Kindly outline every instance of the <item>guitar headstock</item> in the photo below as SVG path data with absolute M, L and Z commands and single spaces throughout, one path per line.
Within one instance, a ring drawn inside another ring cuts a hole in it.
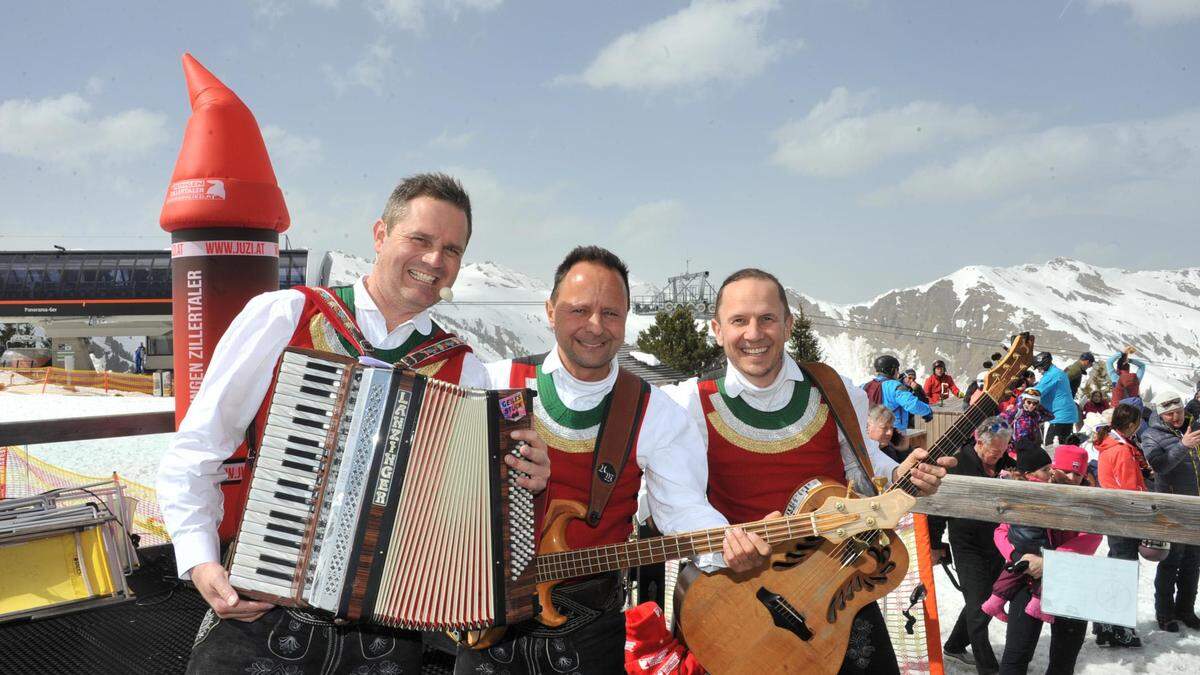
M 988 395 L 998 402 L 1003 398 L 1006 390 L 1012 382 L 1018 378 L 1023 371 L 1029 368 L 1033 361 L 1034 336 L 1027 332 L 1023 332 L 1013 337 L 1011 346 L 1003 357 L 999 358 L 988 372 L 985 378 L 984 388 Z
M 867 498 L 828 498 L 821 507 L 811 514 L 817 533 L 833 543 L 839 543 L 857 534 L 868 531 L 884 529 L 893 529 L 898 526 L 899 522 L 911 509 L 916 499 L 902 490 L 889 490 L 881 495 Z

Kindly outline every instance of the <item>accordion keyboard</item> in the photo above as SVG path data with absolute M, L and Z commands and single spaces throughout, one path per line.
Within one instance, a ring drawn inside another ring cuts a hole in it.
M 274 595 L 291 595 L 293 587 L 304 582 L 293 578 L 301 564 L 302 543 L 306 528 L 317 514 L 314 506 L 321 477 L 321 467 L 326 458 L 326 440 L 331 427 L 345 368 L 331 362 L 308 359 L 298 354 L 285 352 L 256 462 L 256 481 L 248 496 L 236 555 L 230 570 L 231 582 Z

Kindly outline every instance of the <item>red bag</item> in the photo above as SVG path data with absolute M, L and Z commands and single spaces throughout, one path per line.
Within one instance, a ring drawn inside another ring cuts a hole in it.
M 705 675 L 706 672 L 680 642 L 672 636 L 667 629 L 661 608 L 654 602 L 645 602 L 625 612 L 626 618 L 625 669 L 629 675 Z

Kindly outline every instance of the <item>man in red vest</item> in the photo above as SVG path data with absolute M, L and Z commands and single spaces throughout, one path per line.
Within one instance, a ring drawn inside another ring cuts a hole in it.
M 872 494 L 871 480 L 876 478 L 890 484 L 906 473 L 922 495 L 935 492 L 948 467 L 956 465 L 953 458 L 940 458 L 935 466 L 923 462 L 929 452 L 917 448 L 900 464 L 879 450 L 866 431 L 868 404 L 866 393 L 841 376 L 841 383 L 852 402 L 856 419 L 843 420 L 843 424 L 858 426 L 872 470 L 870 476 L 839 427 L 825 398 L 785 352 L 793 321 L 784 289 L 774 275 L 750 267 L 734 273 L 724 281 L 717 296 L 712 329 L 728 360 L 725 370 L 665 388 L 668 394 L 685 408 L 707 442 L 708 501 L 731 522 L 747 522 L 784 508 L 795 490 L 819 475 L 849 483 L 861 494 Z M 858 613 L 851 628 L 851 644 L 842 667 L 844 673 L 899 673 L 885 622 L 877 605 L 872 603 Z
M 251 428 L 261 431 L 277 360 L 286 347 L 303 347 L 355 357 L 366 355 L 408 367 L 434 378 L 471 387 L 487 388 L 487 372 L 466 344 L 437 325 L 427 311 L 455 281 L 471 232 L 470 199 L 457 180 L 443 174 L 422 174 L 406 178 L 392 193 L 382 215 L 372 226 L 376 261 L 370 273 L 351 286 L 328 289 L 298 288 L 267 293 L 253 298 L 231 324 L 217 346 L 198 393 L 160 465 L 156 490 L 166 526 L 173 540 L 180 576 L 193 582 L 211 608 L 201 625 L 188 673 L 261 672 L 420 672 L 422 647 L 419 633 L 335 625 L 308 614 L 237 596 L 219 559 L 218 523 L 223 519 L 222 463 L 230 457 Z M 545 446 L 533 432 L 513 432 L 528 443 L 523 461 L 508 457 L 510 464 L 531 476 L 520 481 L 535 493 L 544 490 L 550 468 Z M 234 493 L 224 499 L 233 508 L 240 506 L 242 495 Z
M 594 245 L 573 249 L 556 270 L 553 289 L 545 308 L 557 343 L 549 353 L 488 364 L 493 388 L 528 387 L 536 389 L 534 416 L 536 431 L 548 443 L 553 472 L 547 485 L 547 497 L 591 504 L 595 474 L 611 486 L 611 495 L 594 520 L 572 520 L 565 534 L 570 549 L 624 542 L 629 537 L 643 479 L 652 516 L 660 530 L 669 533 L 728 526 L 726 521 L 705 499 L 703 443 L 687 415 L 660 390 L 642 381 L 632 391 L 641 397 L 634 415 L 620 415 L 613 393 L 623 372 L 618 369 L 616 355 L 624 341 L 629 302 L 628 269 L 614 253 Z M 505 640 L 484 651 L 460 651 L 455 672 L 461 675 L 480 673 L 574 673 L 603 675 L 624 672 L 624 589 L 616 572 L 570 580 L 555 590 L 555 605 L 568 610 L 569 622 L 555 629 L 532 624 L 511 629 Z M 769 550 L 763 541 L 737 527 L 726 530 L 722 555 L 727 566 L 740 572 L 761 564 Z M 608 434 L 618 434 L 626 455 L 609 463 L 599 447 Z

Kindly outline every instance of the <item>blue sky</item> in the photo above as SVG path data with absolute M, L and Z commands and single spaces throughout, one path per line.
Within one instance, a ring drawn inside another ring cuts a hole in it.
M 0 59 L 0 247 L 160 248 L 169 242 L 157 220 L 189 112 L 179 57 L 188 50 L 250 105 L 262 128 L 292 216 L 292 245 L 369 254 L 369 229 L 391 188 L 403 175 L 436 168 L 460 175 L 475 201 L 476 231 L 467 259 L 493 260 L 546 279 L 565 250 L 578 243 L 602 243 L 627 258 L 636 277 L 658 283 L 688 265 L 720 276 L 748 264 L 773 270 L 789 285 L 831 302 L 863 300 L 890 288 L 921 283 L 969 264 L 1016 264 L 1069 255 L 1097 264 L 1143 269 L 1196 266 L 1200 227 L 1200 0 L 1089 0 L 995 3 L 845 1 L 519 2 L 511 0 L 262 0 L 255 2 L 22 4 L 6 9 Z

